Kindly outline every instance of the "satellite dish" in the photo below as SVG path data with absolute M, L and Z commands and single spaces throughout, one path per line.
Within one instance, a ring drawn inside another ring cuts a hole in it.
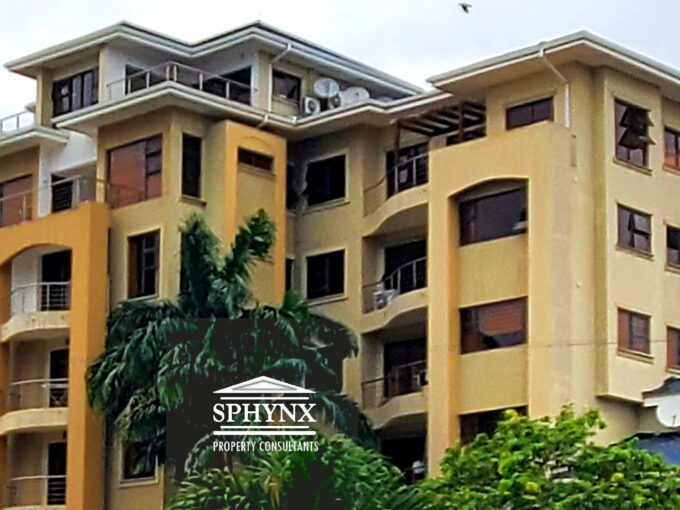
M 680 395 L 674 395 L 662 398 L 656 410 L 656 416 L 660 423 L 666 427 L 672 428 L 676 428 L 680 427 Z
M 320 98 L 327 99 L 336 96 L 340 92 L 340 88 L 338 83 L 333 79 L 324 77 L 319 79 L 314 82 L 313 86 L 313 90 L 316 96 Z
M 347 105 L 354 104 L 365 101 L 370 98 L 370 94 L 366 88 L 360 87 L 354 86 L 356 87 L 350 87 L 340 93 L 342 97 L 342 104 Z

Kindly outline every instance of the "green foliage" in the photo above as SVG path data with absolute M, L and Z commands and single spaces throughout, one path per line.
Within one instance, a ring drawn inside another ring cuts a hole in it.
M 147 446 L 139 467 L 150 466 L 158 459 L 165 463 L 166 412 L 188 403 L 189 397 L 184 390 L 189 382 L 199 380 L 213 387 L 232 384 L 260 375 L 267 375 L 317 390 L 314 400 L 321 416 L 336 429 L 369 442 L 375 437 L 356 403 L 340 394 L 342 360 L 356 353 L 356 340 L 352 332 L 344 326 L 310 310 L 298 296 L 288 292 L 280 306 L 262 305 L 255 300 L 250 289 L 250 275 L 255 263 L 267 260 L 275 238 L 275 226 L 264 211 L 258 211 L 241 227 L 228 253 L 222 257 L 219 241 L 199 216 L 192 216 L 182 228 L 181 289 L 177 302 L 124 302 L 110 313 L 107 325 L 107 343 L 105 351 L 88 370 L 88 391 L 90 404 L 96 410 L 103 411 L 125 441 L 144 442 Z M 200 332 L 195 319 L 231 319 L 235 326 L 227 334 L 217 329 Z
M 228 470 L 209 470 L 193 476 L 184 481 L 179 491 L 169 505 L 168 510 L 364 510 L 435 510 L 436 508 L 418 488 L 404 485 L 399 471 L 373 450 L 365 449 L 342 437 L 319 440 L 319 452 L 258 452 L 253 462 L 232 472 Z
M 492 437 L 481 433 L 470 445 L 459 445 L 448 450 L 441 463 L 442 476 L 425 482 L 423 488 L 448 508 L 459 510 L 511 509 L 516 510 L 534 509 L 581 510 L 680 509 L 680 469 L 667 465 L 661 457 L 635 447 L 635 440 L 629 440 L 616 445 L 604 446 L 593 443 L 592 436 L 605 425 L 597 411 L 592 410 L 580 415 L 575 414 L 571 407 L 567 407 L 555 418 L 531 420 L 509 410 Z

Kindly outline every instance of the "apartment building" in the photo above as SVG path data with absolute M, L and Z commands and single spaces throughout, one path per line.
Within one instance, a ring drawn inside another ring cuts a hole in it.
M 574 34 L 434 77 L 427 91 L 262 23 L 254 23 L 192 45 L 125 22 L 7 63 L 7 68 L 37 81 L 37 98 L 27 111 L 0 121 L 0 468 L 1 508 L 162 509 L 166 482 L 161 469 L 143 473 L 134 470 L 135 445 L 123 445 L 88 408 L 84 378 L 88 364 L 103 350 L 106 312 L 122 300 L 172 298 L 179 289 L 179 224 L 198 210 L 227 244 L 246 215 L 262 207 L 276 220 L 279 238 L 271 262 L 257 266 L 253 284 L 261 300 L 278 301 L 287 287 L 299 292 L 316 308 L 347 324 L 360 335 L 360 355 L 344 364 L 344 389 L 361 403 L 383 439 L 383 450 L 413 481 L 435 471 L 447 446 L 493 428 L 502 409 L 514 408 L 535 417 L 557 412 L 564 403 L 599 407 L 611 426 L 600 437 L 603 442 L 663 429 L 644 394 L 680 372 L 680 210 L 674 197 L 680 194 L 680 73 L 585 32 Z

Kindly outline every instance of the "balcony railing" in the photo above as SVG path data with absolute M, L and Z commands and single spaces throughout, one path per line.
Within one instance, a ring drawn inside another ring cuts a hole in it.
M 363 308 L 366 313 L 387 307 L 396 296 L 410 292 L 417 289 L 424 288 L 427 284 L 427 257 L 422 257 L 409 262 L 399 267 L 382 280 L 378 282 L 367 285 L 363 287 Z
M 394 367 L 390 371 L 385 377 L 370 380 L 362 383 L 362 403 L 364 408 L 369 409 L 379 407 L 385 403 L 391 398 L 420 391 L 427 382 L 427 378 L 426 361 L 422 360 Z
M 14 382 L 10 384 L 9 389 L 7 406 L 9 411 L 49 408 L 66 407 L 68 404 L 68 379 L 37 379 L 31 380 Z
M 11 314 L 13 315 L 46 311 L 58 311 L 70 309 L 71 299 L 70 282 L 43 282 L 14 287 L 11 292 Z
M 167 62 L 129 75 L 122 79 L 110 82 L 106 85 L 108 101 L 118 99 L 128 94 L 149 88 L 164 82 L 174 82 L 239 103 L 250 104 L 252 87 L 242 83 L 227 79 L 216 74 L 175 62 Z
M 7 490 L 7 502 L 9 507 L 19 507 L 44 508 L 45 505 L 64 505 L 66 498 L 66 475 L 35 475 L 11 478 L 8 483 Z
M 23 111 L 6 117 L 0 118 L 0 137 L 26 127 L 32 126 L 34 123 L 34 113 L 27 111 Z
M 17 194 L 0 197 L 0 228 L 17 224 L 31 220 L 34 216 L 34 200 L 37 196 L 38 201 L 50 200 L 50 212 L 57 212 L 78 207 L 81 203 L 95 199 L 95 179 L 79 175 L 58 180 L 49 185 L 28 190 Z
M 376 184 L 368 188 L 364 192 L 364 204 L 365 216 L 373 212 L 390 197 L 404 191 L 428 183 L 428 171 L 429 153 L 424 153 L 402 161 L 395 167 L 388 169 L 384 177 Z

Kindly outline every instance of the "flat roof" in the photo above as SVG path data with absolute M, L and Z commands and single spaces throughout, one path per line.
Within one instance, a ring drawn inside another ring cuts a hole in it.
M 609 40 L 587 31 L 580 31 L 509 52 L 449 71 L 432 76 L 427 80 L 435 87 L 454 93 L 470 94 L 475 90 L 479 91 L 505 81 L 546 69 L 545 56 L 555 66 L 571 62 L 578 61 L 594 67 L 606 66 L 638 77 L 661 87 L 664 94 L 676 99 L 680 99 L 680 71 L 674 68 L 623 47 Z
M 167 52 L 176 57 L 194 58 L 203 56 L 249 40 L 258 40 L 263 43 L 279 47 L 281 52 L 287 48 L 304 58 L 324 60 L 327 64 L 342 67 L 346 72 L 359 75 L 400 92 L 408 94 L 420 93 L 422 88 L 372 67 L 260 21 L 255 21 L 193 43 L 187 42 L 125 21 L 121 22 L 74 39 L 46 48 L 6 63 L 5 67 L 10 70 L 34 78 L 39 68 L 74 54 L 95 49 L 100 45 L 116 41 L 126 41 L 161 51 Z

